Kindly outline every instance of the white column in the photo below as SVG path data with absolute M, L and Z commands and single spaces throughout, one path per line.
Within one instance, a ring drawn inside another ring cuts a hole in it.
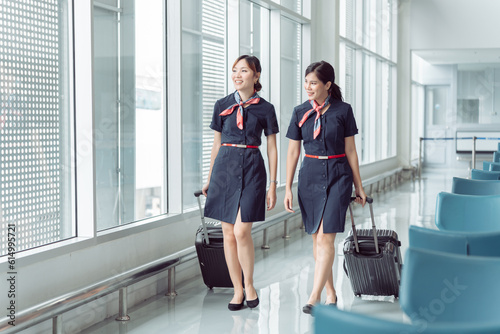
M 410 28 L 410 14 L 411 2 L 402 1 L 398 3 L 398 44 L 397 67 L 397 123 L 398 127 L 397 140 L 397 154 L 400 165 L 409 165 L 411 161 L 411 139 L 414 134 L 411 133 L 411 61 Z
M 228 0 L 227 5 L 227 27 L 226 25 L 227 33 L 227 66 L 231 67 L 233 63 L 240 55 L 240 41 L 239 37 L 240 33 L 239 24 L 239 19 L 240 9 L 239 0 Z M 228 95 L 234 92 L 234 87 L 231 78 L 232 70 L 228 69 L 227 74 L 228 75 L 226 89 Z
M 333 1 L 312 1 L 311 39 L 311 56 L 311 62 L 314 62 L 322 60 L 326 61 L 333 65 L 337 74 L 337 69 L 339 65 L 338 56 L 339 58 L 339 22 L 338 18 L 339 12 L 339 0 Z
M 96 230 L 95 201 L 95 195 L 94 140 L 94 111 L 93 88 L 93 30 L 92 13 L 93 9 L 92 2 L 82 1 L 78 1 L 74 3 L 74 11 L 79 14 L 75 16 L 75 37 L 74 41 L 75 45 L 75 83 L 76 87 L 75 94 L 75 104 L 77 107 L 75 115 L 77 127 L 75 131 L 76 151 L 73 153 L 76 159 L 78 194 L 76 206 L 78 207 L 77 216 L 77 236 L 93 238 Z
M 181 4 L 180 0 L 171 0 L 166 2 L 167 10 L 167 35 L 169 39 L 167 51 L 167 71 L 168 75 L 166 79 L 176 81 L 176 84 L 169 85 L 168 90 L 167 108 L 168 112 L 168 148 L 167 152 L 168 170 L 168 185 L 169 213 L 182 213 L 182 189 L 182 159 L 180 159 L 183 151 L 182 142 L 182 125 L 182 94 L 181 90 L 182 84 L 182 72 L 181 74 L 182 61 L 181 57 L 182 51 L 182 21 Z

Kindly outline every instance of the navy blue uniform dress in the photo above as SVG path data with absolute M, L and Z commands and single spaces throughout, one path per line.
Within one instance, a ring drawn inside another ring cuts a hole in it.
M 221 146 L 213 165 L 204 213 L 208 217 L 228 223 L 234 224 L 237 216 L 238 208 L 241 207 L 241 222 L 253 222 L 265 220 L 267 177 L 263 158 L 258 148 L 241 148 Z M 261 97 L 259 103 L 248 105 L 243 112 L 243 130 L 238 129 L 236 120 L 237 108 L 232 114 L 225 116 L 218 116 L 221 112 L 235 104 L 234 94 L 230 94 L 216 102 L 210 128 L 221 133 L 221 143 L 261 146 L 262 131 L 266 136 L 280 132 L 274 106 Z
M 351 197 L 353 180 L 352 171 L 346 157 L 336 158 L 326 160 L 304 157 L 299 173 L 298 182 L 298 200 L 305 227 L 306 232 L 310 234 L 316 233 L 323 217 L 323 233 L 336 233 L 344 231 L 346 212 Z M 304 149 L 306 154 L 321 156 L 345 154 L 345 137 L 353 136 L 358 133 L 352 109 L 350 105 L 339 100 L 332 100 L 330 107 L 320 118 L 321 124 L 321 133 L 313 140 L 315 111 L 300 128 L 299 123 L 305 113 L 312 108 L 309 100 L 296 107 L 295 106 L 286 137 L 295 140 L 303 140 Z

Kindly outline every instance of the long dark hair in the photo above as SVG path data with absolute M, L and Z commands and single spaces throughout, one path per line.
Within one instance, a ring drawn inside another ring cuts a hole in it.
M 340 87 L 335 83 L 335 73 L 334 69 L 332 65 L 325 61 L 321 61 L 319 62 L 314 62 L 308 66 L 305 72 L 305 76 L 314 71 L 319 80 L 324 84 L 330 81 L 331 85 L 328 91 L 329 95 L 334 99 L 343 101 L 343 99 Z
M 255 73 L 261 73 L 261 67 L 259 59 L 257 57 L 248 55 L 240 55 L 236 60 L 233 65 L 233 69 L 239 61 L 244 59 L 248 64 L 249 68 Z M 254 84 L 254 88 L 257 92 L 261 90 L 262 86 L 258 79 L 256 83 Z

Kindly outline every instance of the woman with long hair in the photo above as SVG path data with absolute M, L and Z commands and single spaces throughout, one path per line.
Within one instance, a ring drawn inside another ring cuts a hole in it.
M 326 287 L 326 304 L 336 306 L 337 296 L 334 288 L 332 267 L 335 255 L 334 241 L 337 233 L 344 231 L 346 212 L 352 193 L 353 183 L 358 203 L 365 204 L 366 196 L 362 186 L 354 137 L 358 131 L 351 106 L 343 101 L 339 86 L 335 84 L 335 75 L 333 67 L 325 61 L 313 63 L 306 68 L 304 87 L 309 99 L 294 109 L 287 134 L 289 143 L 287 155 L 285 209 L 290 212 L 294 212 L 292 206 L 293 200 L 292 187 L 294 175 L 300 154 L 302 141 L 306 153 L 299 173 L 298 184 L 298 200 L 306 232 L 312 235 L 315 264 L 313 288 L 303 312 L 310 314 L 314 305 L 320 302 L 322 290 Z
M 211 155 L 210 171 L 207 182 L 201 189 L 207 198 L 205 205 L 205 216 L 221 221 L 224 239 L 224 253 L 234 290 L 234 294 L 228 306 L 228 310 L 235 311 L 243 307 L 245 299 L 248 307 L 253 308 L 259 304 L 257 292 L 254 287 L 253 277 L 254 265 L 254 247 L 251 233 L 252 223 L 265 220 L 266 201 L 268 210 L 273 209 L 276 203 L 276 192 L 277 158 L 276 135 L 279 130 L 274 106 L 262 98 L 257 93 L 262 87 L 259 81 L 261 66 L 257 57 L 244 55 L 234 61 L 231 77 L 236 91 L 219 100 L 215 104 L 211 127 L 215 132 Z M 267 136 L 267 153 L 269 165 L 270 185 L 266 195 L 267 176 L 263 159 L 259 149 L 262 132 Z M 242 270 L 244 278 L 242 283 Z

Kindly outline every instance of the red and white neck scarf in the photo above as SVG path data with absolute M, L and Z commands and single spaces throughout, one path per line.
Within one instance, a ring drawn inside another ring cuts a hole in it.
M 313 112 L 314 110 L 316 113 L 314 128 L 313 139 L 317 139 L 316 138 L 319 134 L 321 130 L 321 120 L 320 122 L 321 110 L 329 103 L 330 97 L 329 95 L 321 105 L 320 104 L 319 106 L 315 100 L 309 100 L 310 104 L 312 105 L 312 109 L 309 110 L 305 113 L 303 117 L 299 123 L 299 127 L 301 127 Z
M 256 91 L 254 91 L 254 93 L 252 97 L 242 103 L 241 98 L 237 90 L 236 92 L 235 90 L 234 97 L 237 103 L 226 109 L 219 114 L 220 116 L 224 116 L 232 114 L 232 113 L 237 106 L 238 108 L 237 115 L 236 120 L 237 118 L 237 124 L 238 128 L 242 130 L 243 128 L 243 105 L 248 104 L 258 104 L 260 100 L 260 98 Z

